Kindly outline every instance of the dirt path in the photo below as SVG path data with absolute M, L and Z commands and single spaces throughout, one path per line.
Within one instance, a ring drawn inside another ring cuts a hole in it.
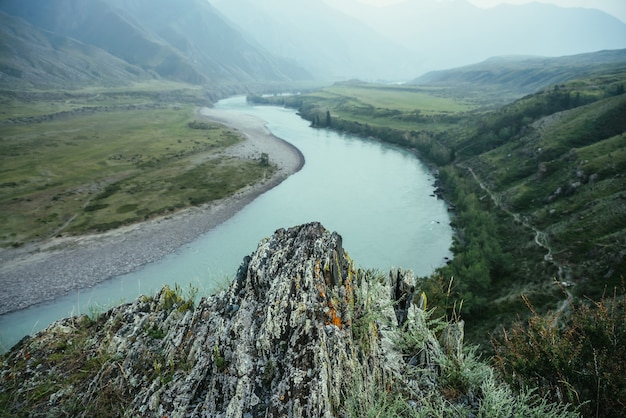
M 460 165 L 457 166 L 466 170 L 472 175 L 475 181 L 479 184 L 480 188 L 488 194 L 494 205 L 512 217 L 515 221 L 532 230 L 535 234 L 534 241 L 536 245 L 542 248 L 547 252 L 544 256 L 545 261 L 555 266 L 557 270 L 557 278 L 559 282 L 564 282 L 564 271 L 563 266 L 554 259 L 552 249 L 546 232 L 540 230 L 534 226 L 525 218 L 518 213 L 511 211 L 502 204 L 499 196 L 494 193 L 484 184 L 471 167 Z

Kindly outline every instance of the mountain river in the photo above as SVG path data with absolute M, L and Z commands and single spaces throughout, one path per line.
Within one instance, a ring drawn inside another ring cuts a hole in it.
M 133 299 L 142 294 L 153 294 L 165 284 L 181 286 L 184 292 L 192 286 L 202 295 L 208 294 L 225 285 L 234 276 L 243 257 L 253 252 L 258 242 L 278 229 L 312 221 L 320 221 L 326 228 L 342 234 L 344 247 L 358 267 L 377 268 L 386 271 L 392 267 L 411 269 L 418 275 L 428 275 L 449 257 L 453 231 L 445 203 L 433 196 L 434 176 L 411 152 L 372 140 L 337 133 L 324 129 L 314 129 L 293 110 L 276 107 L 248 105 L 242 96 L 220 101 L 215 107 L 224 111 L 248 113 L 264 120 L 272 133 L 297 147 L 305 157 L 305 166 L 278 186 L 261 195 L 231 218 L 206 234 L 159 261 L 145 266 L 129 274 L 113 278 L 89 289 L 83 289 L 61 298 L 0 316 L 0 351 L 6 350 L 24 336 L 44 328 L 56 319 L 80 313 L 93 313 L 109 306 Z

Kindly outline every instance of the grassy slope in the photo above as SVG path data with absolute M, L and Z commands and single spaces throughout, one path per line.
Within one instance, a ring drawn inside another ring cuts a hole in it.
M 0 217 L 4 220 L 0 226 L 1 245 L 18 245 L 29 240 L 46 238 L 63 232 L 78 234 L 88 231 L 104 230 L 227 196 L 269 174 L 271 168 L 261 166 L 257 161 L 228 158 L 218 155 L 227 147 L 240 141 L 241 137 L 218 125 L 209 124 L 202 129 L 192 129 L 186 124 L 193 120 L 194 102 L 200 101 L 200 92 L 196 90 L 181 90 L 179 84 L 173 89 L 160 91 L 154 86 L 143 86 L 133 91 L 114 91 L 50 92 L 16 96 L 8 93 L 1 96 L 5 105 L 0 120 L 4 120 L 0 142 Z M 36 116 L 56 114 L 51 120 L 39 121 Z M 24 123 L 7 123 L 6 119 L 18 119 Z M 83 109 L 77 113 L 59 113 L 76 109 Z
M 598 298 L 605 285 L 619 285 L 626 266 L 618 255 L 626 236 L 626 212 L 624 203 L 626 186 L 626 150 L 625 146 L 626 118 L 626 96 L 622 95 L 600 100 L 591 104 L 550 116 L 534 124 L 532 128 L 515 140 L 470 159 L 470 164 L 491 184 L 505 206 L 527 218 L 532 225 L 546 233 L 547 241 L 552 248 L 553 258 L 566 269 L 561 278 L 584 285 L 578 291 Z
M 624 70 L 624 61 L 626 57 L 626 50 L 609 50 L 563 57 L 550 58 L 536 57 L 523 57 L 517 56 L 492 58 L 483 62 L 462 67 L 428 73 L 414 80 L 408 84 L 426 87 L 444 87 L 454 85 L 456 90 L 460 89 L 480 94 L 497 104 L 505 104 L 526 95 L 531 94 L 546 86 L 559 84 L 573 80 L 590 78 L 600 74 L 614 73 L 620 75 Z
M 449 125 L 445 118 L 460 112 L 473 110 L 478 107 L 478 97 L 457 97 L 450 95 L 449 89 L 438 87 L 421 87 L 369 84 L 357 81 L 339 83 L 303 96 L 283 97 L 276 99 L 281 103 L 299 107 L 305 117 L 313 119 L 318 115 L 323 125 L 327 110 L 331 112 L 334 121 L 338 122 L 342 120 L 364 124 L 375 127 L 411 130 L 417 129 L 440 130 Z

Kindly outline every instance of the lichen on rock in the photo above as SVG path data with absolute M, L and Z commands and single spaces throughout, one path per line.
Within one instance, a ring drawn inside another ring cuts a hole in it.
M 435 335 L 429 329 L 427 314 L 413 303 L 416 284 L 412 273 L 395 270 L 387 276 L 357 269 L 343 248 L 341 236 L 328 231 L 317 222 L 286 229 L 280 229 L 260 243 L 252 255 L 244 259 L 231 285 L 220 293 L 201 299 L 196 306 L 181 296 L 180 290 L 166 287 L 153 297 L 141 297 L 132 303 L 113 308 L 94 320 L 84 316 L 61 320 L 31 338 L 24 339 L 2 357 L 0 368 L 0 409 L 25 415 L 70 416 L 270 417 L 335 417 L 364 416 L 383 396 L 401 402 L 406 413 L 419 408 L 424 399 L 431 401 L 435 392 L 443 404 L 454 402 L 439 395 L 442 350 Z

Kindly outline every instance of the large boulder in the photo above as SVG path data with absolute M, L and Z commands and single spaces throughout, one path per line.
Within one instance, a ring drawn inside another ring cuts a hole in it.
M 439 344 L 427 327 L 424 313 L 414 305 L 415 281 L 411 273 L 394 271 L 388 276 L 357 270 L 343 248 L 340 235 L 328 231 L 317 222 L 288 229 L 280 229 L 259 244 L 255 252 L 244 260 L 232 284 L 220 293 L 201 299 L 196 305 L 179 290 L 166 287 L 153 297 L 141 297 L 132 303 L 116 307 L 94 319 L 78 317 L 61 320 L 33 337 L 23 340 L 4 356 L 0 368 L 0 394 L 7 411 L 56 416 L 120 416 L 301 417 L 360 416 L 371 398 L 396 389 L 418 400 L 425 388 L 434 387 L 436 376 L 435 362 L 441 355 Z M 414 340 L 398 345 L 407 329 L 423 331 L 410 334 Z

